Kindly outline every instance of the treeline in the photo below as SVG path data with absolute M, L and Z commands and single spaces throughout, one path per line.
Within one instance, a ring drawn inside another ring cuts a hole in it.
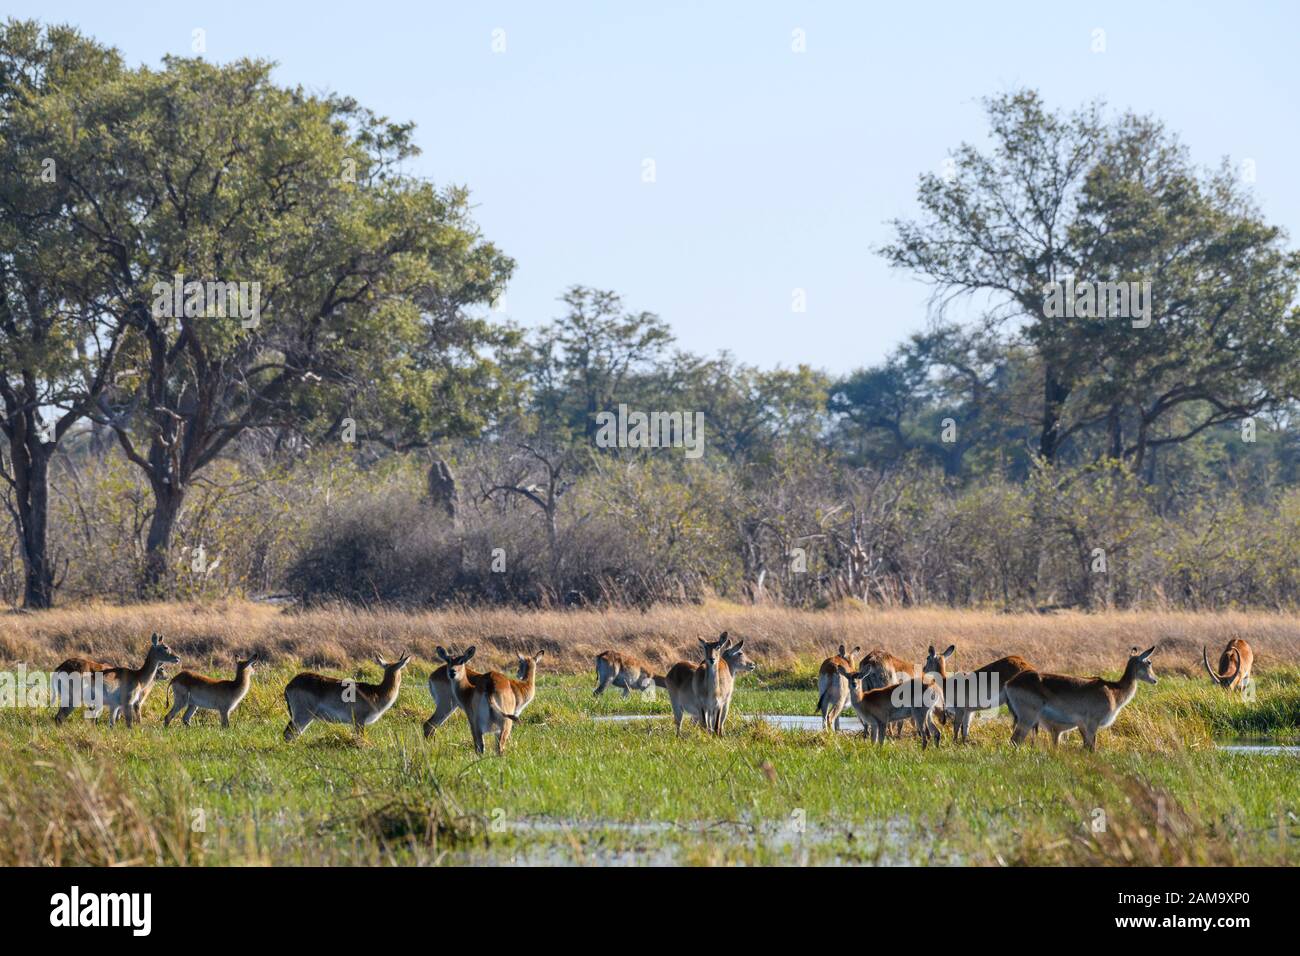
M 60 600 L 288 594 L 307 602 L 601 604 L 733 598 L 814 606 L 843 601 L 1032 607 L 1161 605 L 1296 607 L 1300 545 L 1297 445 L 1288 429 L 1300 379 L 1299 258 L 1251 203 L 1248 185 L 1228 166 L 1205 171 L 1155 119 L 1087 109 L 1053 114 L 1029 91 L 989 100 L 990 146 L 956 148 L 947 175 L 920 177 L 917 220 L 898 221 L 882 256 L 934 285 L 936 319 L 879 364 L 838 379 L 808 367 L 766 369 L 681 351 L 660 316 L 628 308 L 615 292 L 574 286 L 562 295 L 558 318 L 528 330 L 494 320 L 491 308 L 515 265 L 477 230 L 465 188 L 435 186 L 404 173 L 415 133 L 347 99 L 276 86 L 266 63 L 167 58 L 159 69 L 126 67 L 117 54 L 70 30 L 11 20 L 0 31 L 0 486 L 11 529 L 0 545 L 0 596 L 35 609 Z M 1073 280 L 1150 285 L 1145 314 L 1065 318 L 1044 308 L 1046 291 Z M 634 422 L 604 433 L 600 423 L 619 410 L 677 422 L 650 448 Z M 681 422 L 703 422 L 701 455 L 682 446 Z

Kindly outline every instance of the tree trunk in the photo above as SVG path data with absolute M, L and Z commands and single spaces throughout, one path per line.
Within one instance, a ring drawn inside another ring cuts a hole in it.
M 141 598 L 158 598 L 163 596 L 170 568 L 169 556 L 171 537 L 185 495 L 182 490 L 169 482 L 155 482 L 153 486 L 155 506 L 147 534 L 145 563 L 138 593 Z
M 1039 452 L 1042 459 L 1050 464 L 1055 462 L 1059 448 L 1059 436 L 1061 409 L 1069 395 L 1069 387 L 1059 379 L 1053 367 L 1048 364 L 1045 371 L 1043 421 Z
M 456 541 L 457 553 L 457 568 L 459 573 L 465 573 L 467 569 L 465 544 L 459 521 L 459 498 L 456 478 L 449 466 L 443 459 L 435 455 L 428 473 L 428 492 L 430 501 L 433 507 L 447 516 Z
M 25 439 L 10 443 L 22 553 L 25 571 L 24 606 L 29 609 L 49 609 L 53 602 L 53 570 L 47 552 L 48 493 L 48 465 L 53 445 L 47 447 L 38 435 L 30 433 Z

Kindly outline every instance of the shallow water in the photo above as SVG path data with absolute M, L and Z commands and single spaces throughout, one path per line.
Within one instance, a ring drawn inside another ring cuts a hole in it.
M 1300 757 L 1300 745 L 1282 745 L 1262 743 L 1238 743 L 1218 743 L 1218 749 L 1224 752 L 1257 755 L 1286 755 Z

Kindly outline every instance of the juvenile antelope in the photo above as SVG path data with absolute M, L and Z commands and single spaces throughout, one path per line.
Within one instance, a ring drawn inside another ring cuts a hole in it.
M 920 678 L 925 671 L 913 661 L 904 660 L 877 648 L 866 655 L 859 664 L 858 672 L 863 675 L 863 690 L 884 688 L 898 683 L 908 678 Z M 901 736 L 901 724 L 895 731 Z
M 182 724 L 189 726 L 193 715 L 199 708 L 218 711 L 223 727 L 229 727 L 229 718 L 242 701 L 250 689 L 255 664 L 259 663 L 258 655 L 254 654 L 246 659 L 237 659 L 234 680 L 216 680 L 185 669 L 169 682 L 169 694 L 174 700 L 164 719 L 164 726 L 168 728 L 171 720 L 183 711 Z
M 941 741 L 941 733 L 934 719 L 935 713 L 943 707 L 943 692 L 934 680 L 926 676 L 910 678 L 888 687 L 865 689 L 865 674 L 840 667 L 839 674 L 848 682 L 850 702 L 864 725 L 863 736 L 880 745 L 884 743 L 886 730 L 889 724 L 910 719 L 922 741 L 922 750 L 926 748 L 932 736 L 937 747 Z
M 114 725 L 119 714 L 124 714 L 128 728 L 141 718 L 141 710 L 163 665 L 181 661 L 155 632 L 144 662 L 140 668 L 115 667 L 85 658 L 70 658 L 55 668 L 55 674 L 66 675 L 65 681 L 79 676 L 84 685 L 97 673 L 103 673 L 103 696 L 95 715 L 104 708 L 108 709 L 110 726 Z M 75 707 L 72 699 L 65 699 L 55 715 L 56 723 L 61 723 Z M 89 698 L 83 694 L 83 701 Z
M 1108 681 L 1098 677 L 1092 679 L 1027 670 L 1011 679 L 1007 685 L 1007 703 L 1015 720 L 1011 743 L 1019 745 L 1041 722 L 1057 740 L 1062 732 L 1077 726 L 1088 749 L 1095 752 L 1098 730 L 1110 727 L 1120 712 L 1134 698 L 1139 681 L 1156 684 L 1157 678 L 1150 664 L 1154 646 L 1141 653 L 1135 646 L 1120 680 Z
M 399 660 L 390 663 L 379 657 L 374 659 L 383 669 L 382 680 L 376 684 L 324 676 L 313 672 L 299 673 L 285 687 L 284 695 L 290 718 L 284 732 L 284 739 L 289 742 L 302 733 L 314 720 L 352 725 L 358 735 L 363 735 L 365 727 L 376 722 L 397 700 L 401 683 L 401 673 L 411 658 L 404 654 Z
M 1244 691 L 1251 678 L 1253 663 L 1253 649 L 1245 639 L 1236 638 L 1229 641 L 1219 659 L 1217 670 L 1211 668 L 1208 658 L 1208 649 L 1203 646 L 1203 662 L 1206 670 L 1216 684 L 1230 690 Z
M 498 754 L 504 754 L 512 728 L 535 694 L 536 668 L 545 651 L 529 656 L 520 655 L 520 680 L 512 680 L 495 671 L 472 674 L 466 665 L 476 652 L 474 645 L 461 655 L 452 655 L 439 645 L 435 651 L 447 666 L 447 676 L 457 700 L 467 716 L 475 749 L 478 754 L 484 753 L 484 736 L 496 732 Z
M 459 709 L 464 710 L 449 675 L 449 668 L 447 664 L 442 664 L 431 673 L 428 682 L 429 691 L 435 702 L 435 711 L 423 725 L 424 737 L 428 738 Z M 519 680 L 523 680 L 525 676 L 525 667 L 522 657 L 516 675 Z M 466 672 L 471 680 L 483 674 L 467 667 Z M 472 657 L 474 648 L 469 652 Z
M 600 696 L 610 684 L 622 689 L 624 698 L 629 697 L 632 690 L 643 691 L 649 690 L 653 697 L 657 676 L 649 665 L 635 657 L 608 650 L 597 655 L 595 662 L 598 684 L 592 696 Z
M 945 697 L 945 710 L 952 718 L 954 743 L 959 737 L 964 742 L 969 742 L 969 730 L 973 717 L 977 712 L 995 709 L 1006 702 L 1006 684 L 1011 678 L 1024 671 L 1032 669 L 1031 665 L 1023 658 L 1013 655 L 998 659 L 972 672 L 950 673 L 947 667 L 955 651 L 955 645 L 951 645 L 940 655 L 931 644 L 924 668 L 925 673 L 939 674 Z
M 816 711 L 822 715 L 824 731 L 833 725 L 836 730 L 840 729 L 839 718 L 844 708 L 848 703 L 848 681 L 839 674 L 839 667 L 849 671 L 854 669 L 851 657 L 860 653 L 860 647 L 855 646 L 850 653 L 842 642 L 839 646 L 836 654 L 824 660 L 819 668 L 818 679 L 818 688 L 819 696 Z

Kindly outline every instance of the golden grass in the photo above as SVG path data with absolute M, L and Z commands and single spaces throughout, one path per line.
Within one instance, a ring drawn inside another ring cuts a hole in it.
M 545 648 L 547 670 L 572 673 L 590 670 L 595 654 L 610 647 L 633 652 L 660 666 L 697 653 L 697 637 L 711 638 L 725 630 L 746 640 L 746 650 L 766 668 L 802 665 L 819 660 L 841 641 L 867 649 L 881 647 L 906 659 L 923 660 L 928 645 L 957 644 L 957 666 L 972 668 L 1009 653 L 1021 654 L 1040 668 L 1082 674 L 1117 672 L 1132 646 L 1158 646 L 1157 672 L 1197 674 L 1202 645 L 1208 645 L 1213 660 L 1229 637 L 1244 636 L 1255 648 L 1258 671 L 1273 665 L 1300 663 L 1300 617 L 1289 614 L 1232 612 L 1210 613 L 1151 611 L 1006 615 L 989 611 L 938 609 L 879 610 L 851 608 L 817 611 L 742 606 L 715 601 L 699 606 L 663 606 L 644 611 L 470 609 L 418 612 L 340 608 L 299 611 L 235 601 L 209 604 L 86 605 L 37 613 L 0 615 L 0 662 L 50 667 L 71 655 L 84 655 L 117 663 L 136 663 L 143 655 L 151 631 L 162 633 L 187 666 L 227 665 L 236 654 L 256 650 L 269 660 L 296 660 L 313 667 L 345 667 L 378 654 L 393 657 L 405 652 L 430 661 L 436 645 L 480 647 L 480 661 L 500 662 L 518 650 Z

